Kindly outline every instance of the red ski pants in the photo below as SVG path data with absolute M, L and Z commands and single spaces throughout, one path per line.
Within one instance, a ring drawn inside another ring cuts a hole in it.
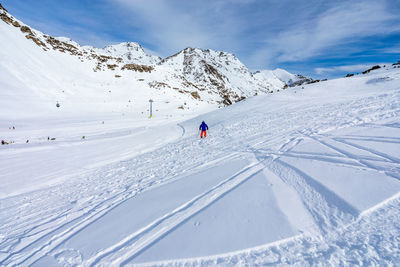
M 207 131 L 201 131 L 201 136 L 199 137 L 203 138 L 203 133 L 205 138 L 206 136 L 207 138 Z

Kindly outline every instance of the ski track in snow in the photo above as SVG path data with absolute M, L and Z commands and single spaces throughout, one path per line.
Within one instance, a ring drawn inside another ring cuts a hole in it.
M 175 210 L 159 219 L 140 231 L 129 236 L 120 243 L 104 252 L 107 254 L 120 250 L 124 251 L 122 255 L 119 254 L 117 258 L 113 257 L 111 264 L 116 265 L 123 265 L 127 263 L 142 251 L 177 227 L 189 218 L 196 214 L 234 189 L 255 174 L 263 169 L 263 168 L 259 163 L 252 166 L 249 166 L 243 170 L 212 188 L 208 191 L 196 197 Z M 96 263 L 105 256 L 103 252 L 101 255 L 96 255 L 95 259 L 91 259 L 86 263 L 91 266 Z
M 208 166 L 236 159 L 247 159 L 252 163 L 233 175 L 225 178 L 219 183 L 136 231 L 129 234 L 123 239 L 87 258 L 82 258 L 78 251 L 70 251 L 70 263 L 87 266 L 98 265 L 130 265 L 142 253 L 177 229 L 191 218 L 213 204 L 262 170 L 267 169 L 276 175 L 288 186 L 296 191 L 302 203 L 313 219 L 318 228 L 318 234 L 305 233 L 254 248 L 208 257 L 147 263 L 158 265 L 299 265 L 331 264 L 336 265 L 389 264 L 400 263 L 400 198 L 399 194 L 367 210 L 359 210 L 335 192 L 301 169 L 285 160 L 290 158 L 330 163 L 348 168 L 375 173 L 383 173 L 396 181 L 400 180 L 400 158 L 364 145 L 357 144 L 356 141 L 369 141 L 396 144 L 400 144 L 400 138 L 384 136 L 338 135 L 331 132 L 354 127 L 365 129 L 388 127 L 399 130 L 398 119 L 400 112 L 400 90 L 390 93 L 331 104 L 327 103 L 310 105 L 300 103 L 275 112 L 254 112 L 229 119 L 211 128 L 209 139 L 201 140 L 186 130 L 184 124 L 178 124 L 182 129 L 182 137 L 154 151 L 102 167 L 97 170 L 69 180 L 61 185 L 1 200 L 0 215 L 2 222 L 0 228 L 0 266 L 29 265 L 37 263 L 46 255 L 65 261 L 69 254 L 62 248 L 66 242 L 122 204 L 140 194 L 202 170 Z M 315 142 L 329 149 L 332 153 L 299 152 L 294 149 L 306 141 Z M 351 147 L 355 150 L 344 149 L 343 146 Z
M 146 266 L 213 266 L 217 265 L 226 266 L 238 265 L 255 266 L 288 266 L 337 266 L 350 265 L 361 266 L 365 265 L 380 266 L 392 266 L 397 264 L 400 260 L 400 224 L 399 222 L 400 194 L 396 194 L 395 196 L 363 213 L 359 218 L 352 223 L 340 228 L 335 229 L 328 234 L 323 236 L 316 236 L 303 234 L 262 246 L 221 255 L 200 258 L 148 263 L 141 265 Z

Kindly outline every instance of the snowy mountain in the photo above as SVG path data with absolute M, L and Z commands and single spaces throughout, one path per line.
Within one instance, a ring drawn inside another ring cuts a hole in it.
M 152 98 L 158 102 L 158 107 L 170 114 L 179 109 L 182 114 L 229 105 L 255 95 L 277 91 L 298 78 L 283 70 L 273 71 L 274 75 L 259 77 L 254 76 L 233 54 L 195 48 L 187 48 L 172 56 L 162 59 L 156 56 L 148 55 L 139 44 L 131 42 L 108 46 L 102 49 L 80 45 L 69 38 L 61 37 L 53 37 L 31 28 L 8 13 L 5 9 L 0 8 L 0 31 L 6 42 L 0 42 L 1 72 L 3 87 L 3 95 L 8 95 L 12 98 L 23 97 L 27 102 L 22 110 L 18 107 L 11 106 L 9 111 L 20 116 L 31 116 L 39 112 L 49 112 L 57 101 L 61 102 L 63 109 L 73 113 L 78 105 L 83 105 L 83 109 L 89 112 L 104 110 L 123 113 L 135 99 L 135 106 L 146 113 L 149 98 Z M 7 99 L 3 99 L 1 104 L 8 105 Z
M 174 76 L 184 81 L 182 85 L 187 87 L 194 86 L 199 94 L 200 98 L 212 97 L 216 95 L 223 99 L 223 104 L 228 105 L 261 92 L 266 93 L 269 91 L 269 87 L 263 85 L 253 78 L 252 74 L 248 70 L 234 55 L 227 53 L 189 47 L 174 55 L 163 60 L 161 65 L 172 69 L 176 76 Z

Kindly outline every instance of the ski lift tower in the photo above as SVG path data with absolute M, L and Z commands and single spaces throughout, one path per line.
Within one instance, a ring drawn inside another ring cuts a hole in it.
M 155 102 L 151 99 L 149 100 L 150 106 L 150 117 L 148 118 L 152 118 L 152 103 Z

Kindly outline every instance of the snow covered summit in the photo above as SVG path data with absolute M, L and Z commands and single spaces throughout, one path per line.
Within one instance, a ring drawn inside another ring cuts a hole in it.
M 156 56 L 146 54 L 144 50 L 138 43 L 134 42 L 124 42 L 119 44 L 111 45 L 107 46 L 102 49 L 93 49 L 99 54 L 103 54 L 108 55 L 115 58 L 122 58 L 123 61 L 127 63 L 132 63 L 144 65 L 155 65 L 159 63 L 162 59 Z

